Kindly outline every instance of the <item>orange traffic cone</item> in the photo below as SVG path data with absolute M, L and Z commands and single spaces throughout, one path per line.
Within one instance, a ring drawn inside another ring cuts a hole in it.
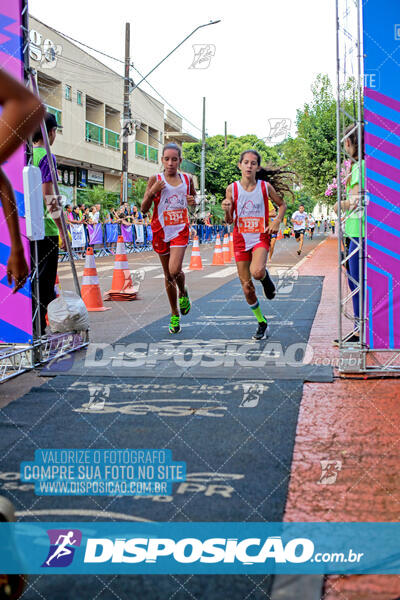
M 231 254 L 229 246 L 229 235 L 225 234 L 223 242 L 223 259 L 225 264 L 231 262 Z
M 229 246 L 232 259 L 234 256 L 233 236 L 233 235 L 234 234 L 230 233 L 229 240 Z
M 191 258 L 189 266 L 189 270 L 203 270 L 202 262 L 200 253 L 199 242 L 199 241 L 197 234 L 194 238 L 193 243 Z
M 114 300 L 115 301 L 128 301 L 136 299 L 137 293 L 137 289 L 134 288 L 127 261 L 125 245 L 123 240 L 123 236 L 118 236 L 113 275 L 112 286 L 110 290 L 104 294 L 104 301 Z
M 216 242 L 213 257 L 212 265 L 224 265 L 224 261 L 222 251 L 221 243 L 219 234 L 218 233 L 216 240 Z
M 283 234 L 281 229 L 279 229 L 277 237 L 277 240 L 279 240 L 283 239 Z
M 89 247 L 86 252 L 85 266 L 82 280 L 81 293 L 82 299 L 85 304 L 88 311 L 91 312 L 110 310 L 103 305 L 101 294 L 93 250 L 93 248 Z

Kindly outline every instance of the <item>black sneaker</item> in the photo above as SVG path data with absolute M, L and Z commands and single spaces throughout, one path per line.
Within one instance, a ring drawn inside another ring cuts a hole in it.
M 262 338 L 267 337 L 268 333 L 268 325 L 267 321 L 263 322 L 258 322 L 258 327 L 256 332 L 252 337 L 252 339 L 259 340 L 264 339 Z
M 179 303 L 180 311 L 181 315 L 187 315 L 190 310 L 191 306 L 191 304 L 189 296 L 187 287 L 185 287 L 185 295 L 180 297 L 179 299 Z
M 261 280 L 261 281 L 263 288 L 264 295 L 267 299 L 271 300 L 275 297 L 276 293 L 276 289 L 274 284 L 269 275 L 268 270 L 266 270 L 266 274 L 263 280 Z
M 353 334 L 348 334 L 348 336 L 344 338 L 343 339 L 343 343 L 359 343 L 360 340 L 359 335 L 352 333 Z M 339 339 L 336 339 L 332 341 L 334 346 L 339 346 Z
M 297 250 L 297 254 L 300 255 L 301 254 L 301 250 Z

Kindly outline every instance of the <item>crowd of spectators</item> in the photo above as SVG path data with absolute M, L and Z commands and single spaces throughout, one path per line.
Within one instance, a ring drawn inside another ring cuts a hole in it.
M 126 201 L 117 208 L 113 208 L 110 212 L 102 210 L 100 203 L 89 207 L 83 203 L 76 205 L 67 204 L 65 207 L 65 216 L 67 224 L 75 224 L 94 225 L 98 223 L 106 224 L 107 223 L 117 223 L 125 225 L 139 224 L 150 225 L 150 220 L 148 216 L 143 216 L 135 204 L 130 205 Z

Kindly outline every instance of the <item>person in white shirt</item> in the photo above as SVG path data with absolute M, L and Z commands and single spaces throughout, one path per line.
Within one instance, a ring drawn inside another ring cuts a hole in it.
M 100 218 L 100 208 L 101 208 L 100 204 L 96 204 L 92 209 L 92 220 L 93 224 L 97 224 L 99 222 Z
M 308 225 L 310 237 L 310 239 L 313 239 L 314 230 L 315 228 L 315 220 L 311 213 L 309 216 L 308 214 Z
M 293 213 L 291 218 L 295 235 L 295 238 L 299 245 L 297 252 L 298 255 L 300 255 L 302 250 L 307 219 L 307 214 L 305 211 L 304 205 L 301 204 L 298 210 Z

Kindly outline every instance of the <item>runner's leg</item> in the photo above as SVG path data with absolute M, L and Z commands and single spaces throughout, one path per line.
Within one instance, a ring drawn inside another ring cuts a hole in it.
M 252 277 L 257 280 L 263 281 L 266 273 L 266 262 L 268 251 L 265 247 L 259 247 L 254 249 L 252 253 L 252 258 L 249 269 Z
M 268 249 L 264 247 L 259 247 L 254 249 L 252 253 L 252 258 L 250 266 L 250 271 L 251 275 L 254 279 L 259 280 L 262 284 L 264 292 L 265 297 L 270 300 L 274 298 L 276 293 L 275 285 L 272 281 L 266 268 L 266 262 L 268 253 Z
M 239 278 L 242 286 L 243 292 L 247 302 L 251 307 L 259 302 L 258 301 L 254 285 L 252 279 L 250 271 L 250 261 L 241 261 L 236 263 Z
M 302 250 L 304 239 L 304 235 L 302 232 L 299 237 L 299 245 L 298 252 L 299 256 Z
M 174 279 L 179 290 L 179 295 L 180 297 L 185 295 L 185 275 L 182 269 L 182 265 L 186 248 L 187 247 L 173 246 L 170 247 L 169 264 L 169 272 Z
M 168 298 L 170 304 L 172 316 L 173 315 L 179 316 L 179 313 L 177 299 L 177 290 L 175 280 L 170 273 L 169 268 L 170 254 L 163 255 L 159 255 L 160 261 L 164 272 L 165 282 L 165 286 Z
M 250 271 L 250 261 L 240 261 L 236 263 L 239 277 L 246 300 L 258 322 L 258 328 L 252 339 L 262 339 L 265 335 L 268 329 L 267 321 L 262 312 L 255 290 Z M 265 253 L 264 256 L 264 260 L 266 260 L 266 249 L 264 249 Z
M 179 307 L 181 315 L 187 315 L 191 307 L 188 290 L 185 284 L 185 275 L 182 269 L 182 265 L 186 247 L 176 246 L 171 246 L 170 250 L 169 271 L 172 277 L 174 277 L 176 283 L 179 290 Z
M 274 251 L 274 249 L 276 242 L 277 238 L 273 237 L 275 238 L 271 238 L 270 242 L 269 257 L 269 262 L 270 260 L 271 262 Z

